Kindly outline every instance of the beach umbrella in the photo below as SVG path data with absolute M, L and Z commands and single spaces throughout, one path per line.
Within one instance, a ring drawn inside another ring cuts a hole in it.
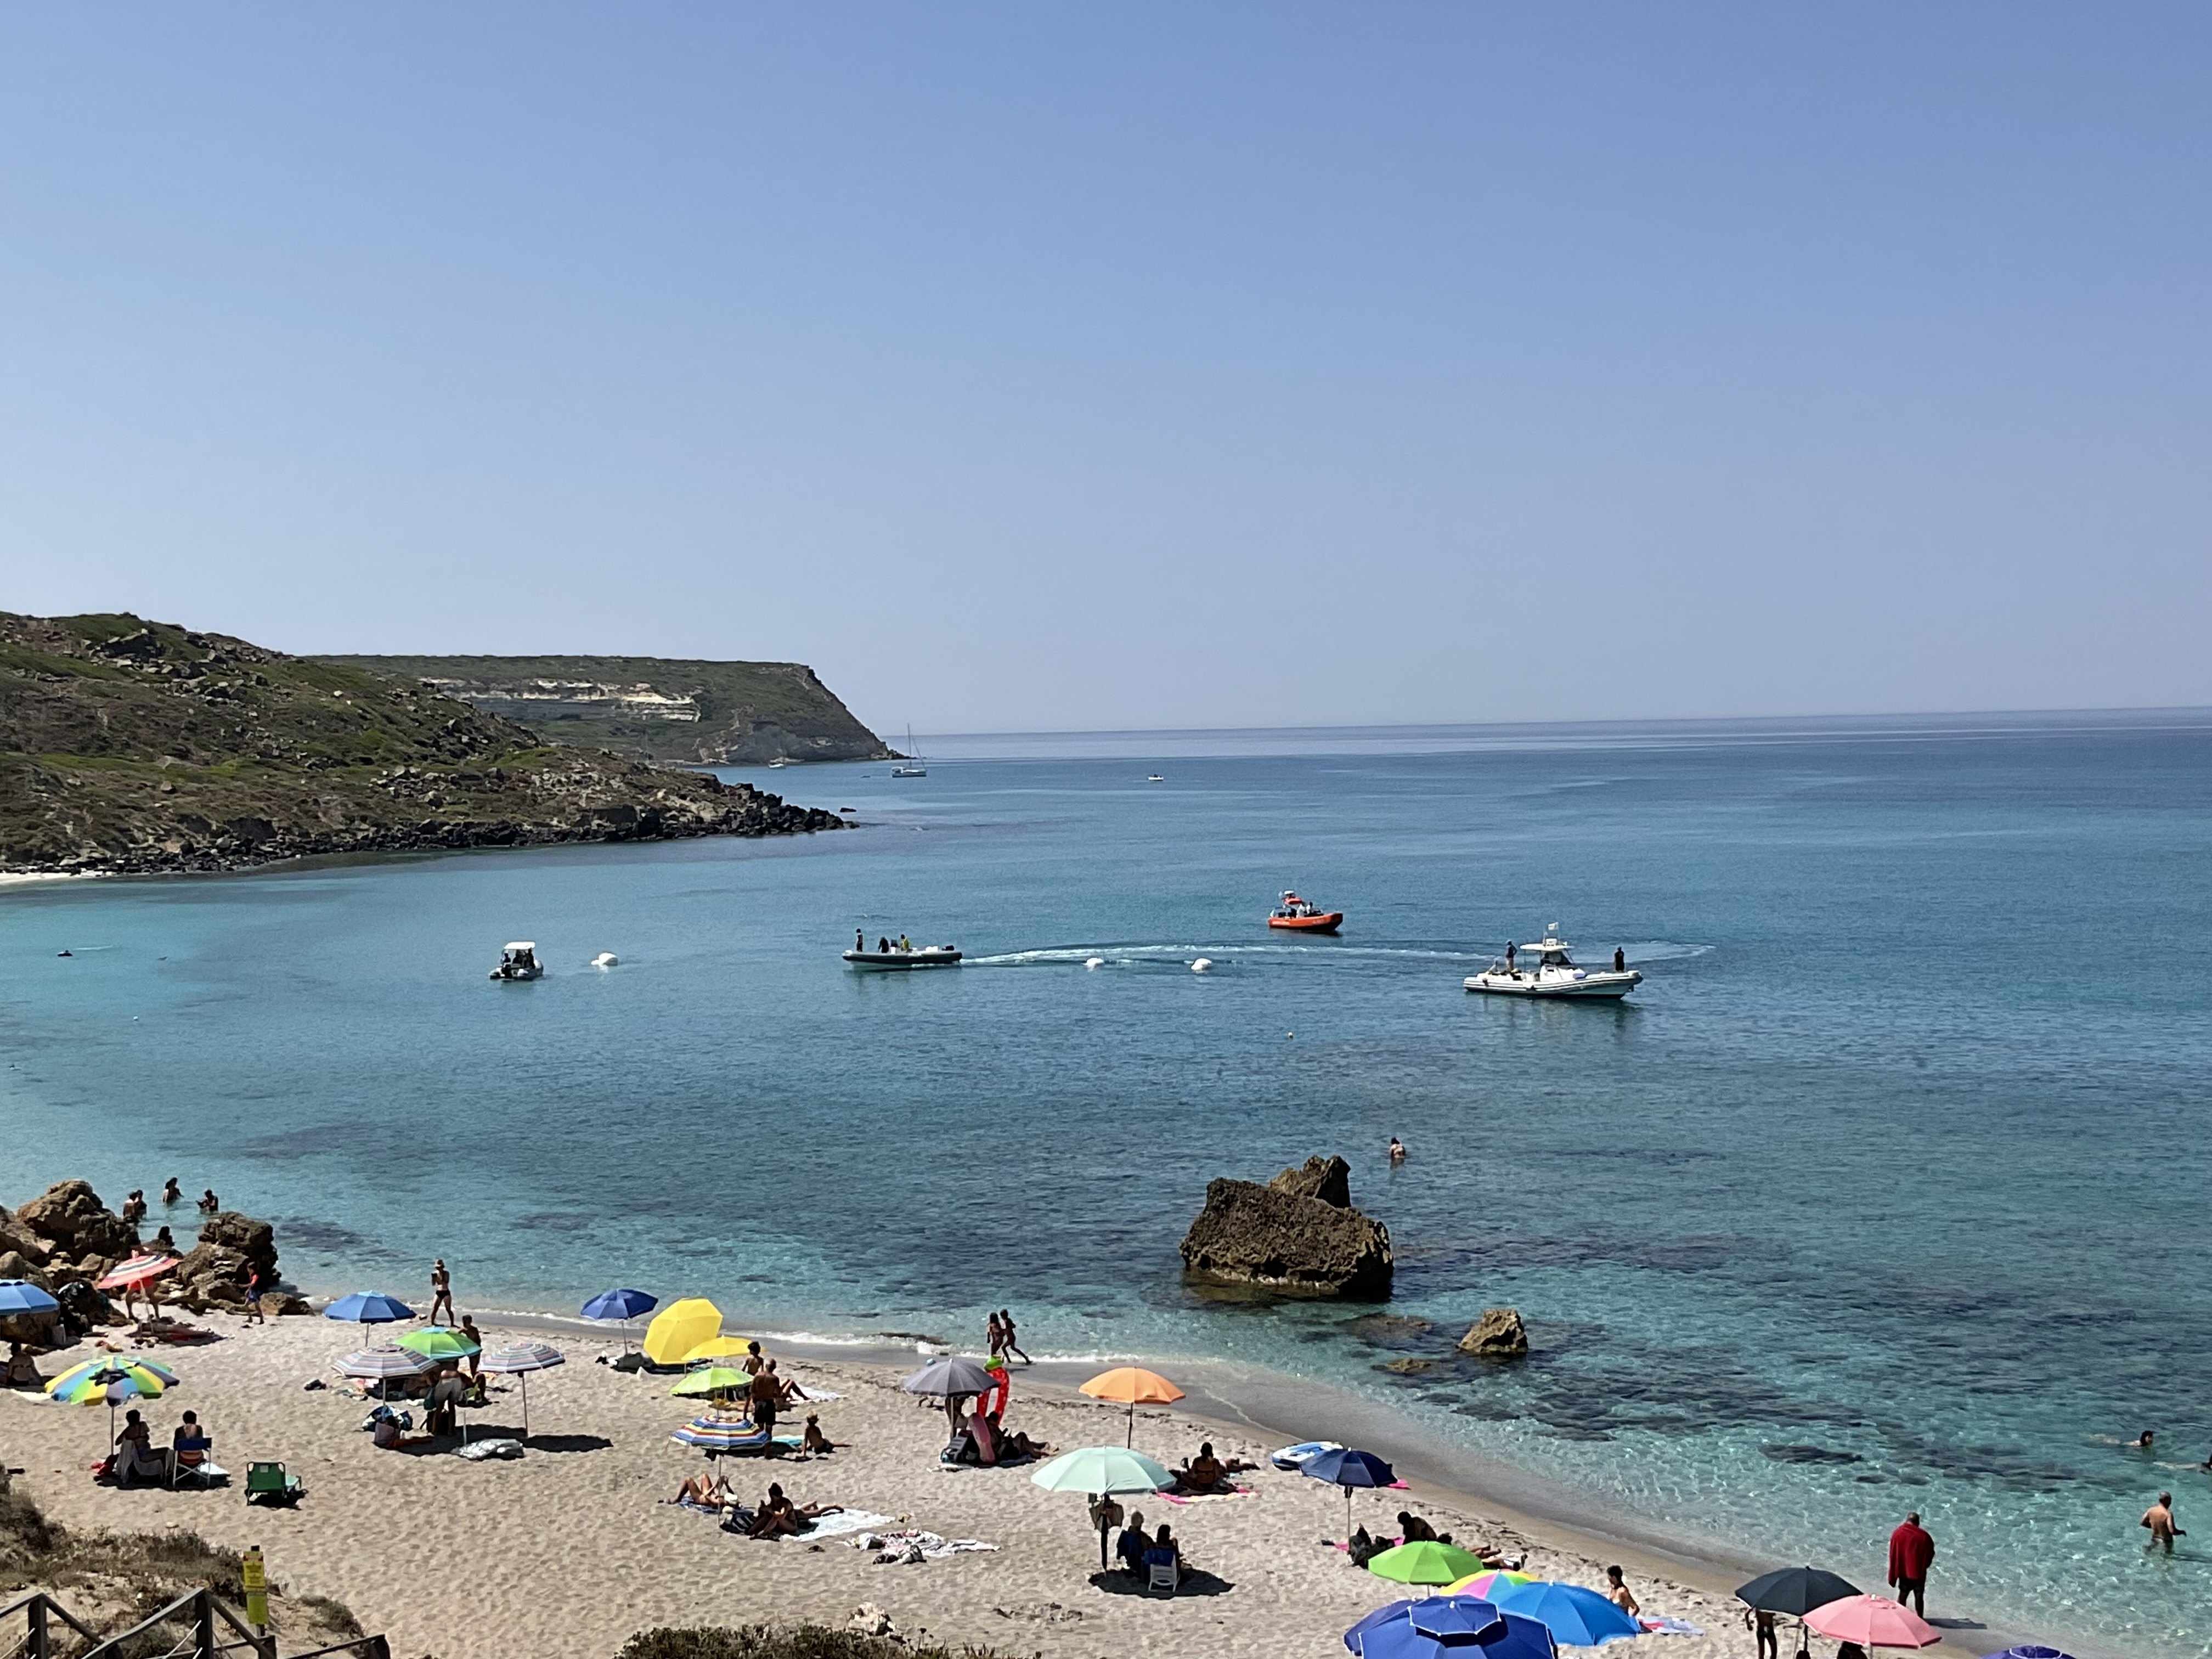
M 749 1389 L 751 1379 L 744 1373 L 728 1367 L 711 1366 L 690 1372 L 670 1389 L 671 1395 L 686 1397 L 721 1395 Z
M 1604 1595 L 1585 1587 L 1552 1581 L 1535 1581 L 1497 1590 L 1491 1599 L 1500 1610 L 1534 1620 L 1545 1626 L 1556 1641 L 1565 1645 L 1595 1646 L 1613 1639 L 1644 1635 L 1641 1624 Z
M 83 1362 L 51 1380 L 44 1391 L 57 1401 L 71 1403 L 108 1404 L 111 1415 L 109 1444 L 115 1443 L 115 1413 L 124 1399 L 156 1397 L 179 1381 L 175 1373 L 165 1365 L 149 1359 L 119 1357 Z
M 716 1305 L 705 1298 L 683 1298 L 659 1312 L 649 1324 L 642 1346 L 647 1358 L 659 1364 L 673 1365 L 680 1363 L 686 1352 L 721 1333 L 722 1314 Z
M 1434 1596 L 1415 1601 L 1397 1601 L 1364 1617 L 1344 1634 L 1345 1647 L 1362 1659 L 1553 1659 L 1555 1648 L 1550 1634 L 1539 1621 L 1502 1612 L 1479 1598 Z
M 518 1376 L 521 1382 L 524 1438 L 529 1437 L 527 1390 L 528 1374 L 565 1364 L 565 1355 L 544 1342 L 532 1340 L 484 1352 L 479 1364 L 480 1370 Z
M 1535 1582 L 1529 1575 L 1503 1569 L 1486 1570 L 1445 1586 L 1442 1593 L 1445 1595 L 1462 1595 L 1490 1599 L 1493 1591 L 1511 1586 Z
M 436 1368 L 440 1362 L 426 1355 L 393 1346 L 349 1353 L 338 1361 L 335 1368 L 340 1375 L 354 1379 L 382 1381 L 417 1376 Z
M 1833 1572 L 1802 1565 L 1771 1571 L 1738 1588 L 1737 1597 L 1753 1608 L 1800 1617 L 1816 1607 L 1861 1593 L 1856 1587 Z
M 332 1303 L 323 1310 L 324 1316 L 341 1321 L 363 1324 L 394 1322 L 413 1317 L 413 1310 L 395 1298 L 379 1292 L 354 1292 Z
M 1483 1566 L 1480 1559 L 1464 1549 L 1430 1539 L 1404 1543 L 1377 1553 L 1366 1563 L 1367 1570 L 1379 1577 L 1402 1583 L 1443 1586 L 1463 1577 Z
M 0 1317 L 21 1313 L 50 1313 L 58 1311 L 59 1303 L 47 1291 L 30 1281 L 17 1279 L 0 1279 Z
M 753 1425 L 742 1419 L 709 1417 L 695 1419 L 672 1433 L 671 1438 L 678 1443 L 708 1452 L 723 1453 L 754 1449 L 763 1443 L 763 1432 Z
M 1030 1475 L 1031 1483 L 1054 1492 L 1079 1492 L 1088 1496 L 1161 1492 L 1175 1483 L 1175 1475 L 1156 1461 L 1129 1448 L 1080 1448 L 1052 1458 Z M 1105 1565 L 1105 1542 L 1103 1531 L 1100 1532 L 1101 1566 Z
M 2072 1659 L 2072 1656 L 2068 1655 L 2058 1650 L 2046 1646 L 2029 1644 L 2013 1647 L 1999 1654 L 1988 1656 L 1988 1659 Z
M 482 1345 L 457 1329 L 441 1326 L 433 1326 L 404 1334 L 397 1339 L 398 1346 L 439 1362 L 458 1361 L 478 1354 Z
M 1395 1475 L 1389 1463 L 1373 1454 L 1352 1449 L 1338 1449 L 1311 1458 L 1300 1467 L 1301 1474 L 1342 1486 L 1346 1490 L 1347 1535 L 1351 1530 L 1351 1493 L 1354 1487 L 1383 1487 L 1395 1484 Z M 1480 1568 L 1478 1560 L 1472 1568 L 1462 1568 L 1462 1574 Z
M 691 1348 L 683 1357 L 683 1364 L 693 1364 L 720 1358 L 741 1358 L 750 1352 L 750 1344 L 746 1339 L 735 1336 L 717 1335 Z
M 128 1259 L 94 1282 L 95 1287 L 101 1290 L 135 1289 L 178 1266 L 179 1258 L 170 1255 L 148 1254 Z
M 981 1394 L 995 1387 L 997 1379 L 980 1363 L 961 1356 L 940 1356 L 900 1382 L 901 1390 L 915 1395 L 948 1396 Z
M 1183 1391 L 1164 1377 L 1138 1367 L 1120 1367 L 1103 1373 L 1079 1385 L 1080 1392 L 1095 1398 L 1129 1406 L 1126 1444 L 1133 1445 L 1133 1408 L 1137 1403 L 1170 1403 L 1184 1397 Z
M 1863 1647 L 1919 1648 L 1942 1641 L 1942 1632 L 1897 1601 L 1869 1595 L 1855 1595 L 1815 1607 L 1803 1615 L 1805 1625 L 1816 1632 L 1839 1641 L 1855 1642 Z
M 602 1292 L 587 1300 L 580 1310 L 581 1316 L 599 1322 L 620 1323 L 623 1328 L 624 1346 L 627 1352 L 629 1340 L 629 1322 L 657 1307 L 657 1298 L 647 1293 L 632 1288 L 615 1288 Z

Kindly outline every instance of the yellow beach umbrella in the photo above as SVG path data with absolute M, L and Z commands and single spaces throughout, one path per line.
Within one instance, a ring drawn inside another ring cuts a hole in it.
M 674 1365 L 682 1363 L 690 1351 L 720 1334 L 722 1317 L 720 1309 L 705 1298 L 687 1298 L 676 1302 L 657 1314 L 649 1325 L 642 1346 L 646 1356 L 656 1364 Z
M 699 1344 L 684 1355 L 684 1363 L 691 1364 L 711 1359 L 743 1357 L 749 1352 L 748 1340 L 740 1337 L 718 1335 Z

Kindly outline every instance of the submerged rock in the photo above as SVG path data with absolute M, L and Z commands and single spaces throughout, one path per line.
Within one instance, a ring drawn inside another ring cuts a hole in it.
M 1301 1168 L 1288 1169 L 1267 1184 L 1219 1177 L 1208 1184 L 1204 1208 L 1181 1243 L 1187 1275 L 1202 1283 L 1248 1287 L 1285 1295 L 1382 1300 L 1390 1294 L 1394 1263 L 1387 1228 L 1350 1206 L 1345 1161 L 1316 1157 Z
M 1510 1308 L 1487 1308 L 1456 1345 L 1462 1352 L 1487 1358 L 1502 1358 L 1524 1357 L 1530 1348 L 1524 1323 L 1516 1310 Z

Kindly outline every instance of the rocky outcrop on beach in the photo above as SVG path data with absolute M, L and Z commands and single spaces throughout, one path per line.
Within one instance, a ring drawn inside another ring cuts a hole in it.
M 22 1279 L 63 1299 L 64 1313 L 85 1325 L 104 1317 L 97 1296 L 70 1292 L 71 1285 L 91 1285 L 125 1260 L 144 1250 L 133 1227 L 108 1209 L 88 1182 L 72 1179 L 57 1183 L 11 1213 L 0 1208 L 0 1279 Z M 312 1311 L 305 1299 L 277 1289 L 277 1258 L 272 1224 L 227 1210 L 204 1218 L 198 1242 L 155 1285 L 161 1302 L 197 1313 L 213 1308 L 243 1310 L 247 1281 L 257 1269 L 262 1277 L 264 1312 L 270 1315 Z M 15 1316 L 15 1322 L 0 1321 L 0 1334 L 43 1340 L 50 1316 Z M 18 1321 L 35 1328 L 15 1328 Z
M 1390 1295 L 1394 1261 L 1387 1228 L 1351 1206 L 1346 1160 L 1316 1156 L 1264 1184 L 1224 1177 L 1209 1182 L 1204 1207 L 1181 1243 L 1187 1276 L 1200 1284 L 1245 1287 L 1281 1295 L 1381 1300 Z
M 668 769 L 585 746 L 553 746 L 537 732 L 412 680 L 285 655 L 235 639 L 122 615 L 40 618 L 0 613 L 0 870 L 132 873 L 222 871 L 305 855 L 809 832 L 844 827 L 841 817 L 696 771 Z
M 1530 1349 L 1527 1329 L 1518 1311 L 1510 1307 L 1485 1308 L 1478 1320 L 1457 1342 L 1459 1351 L 1486 1358 L 1513 1358 L 1525 1356 Z

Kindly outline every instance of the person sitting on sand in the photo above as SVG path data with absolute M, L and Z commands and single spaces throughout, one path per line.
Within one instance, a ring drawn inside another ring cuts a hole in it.
M 10 1387 L 33 1387 L 40 1385 L 42 1380 L 32 1351 L 21 1341 L 11 1341 L 5 1374 L 5 1385 Z
M 681 1484 L 677 1498 L 662 1502 L 712 1510 L 720 1510 L 730 1500 L 731 1490 L 726 1477 L 702 1471 L 687 1479 Z
M 811 1504 L 797 1506 L 787 1497 L 780 1485 L 772 1482 L 747 1534 L 754 1539 L 764 1539 L 781 1535 L 799 1536 L 814 1519 L 841 1511 L 842 1506 Z
M 1393 1540 L 1374 1538 L 1362 1524 L 1356 1528 L 1347 1543 L 1347 1551 L 1352 1565 L 1363 1568 L 1376 1556 L 1394 1547 Z
M 1401 1541 L 1408 1544 L 1419 1541 L 1449 1541 L 1426 1520 L 1408 1511 L 1400 1511 L 1397 1517 L 1401 1528 Z
M 1207 1494 L 1229 1490 L 1228 1468 L 1215 1455 L 1212 1443 L 1201 1443 L 1198 1455 L 1188 1462 L 1183 1468 L 1177 1472 L 1175 1490 L 1182 1494 Z
M 985 1419 L 990 1429 L 999 1459 L 1002 1462 L 1017 1462 L 1024 1459 L 1046 1459 L 1056 1455 L 1056 1449 L 1049 1444 L 1034 1440 L 1023 1431 L 1005 1429 L 995 1413 Z
M 805 1418 L 801 1446 L 802 1453 L 817 1455 L 826 1455 L 834 1452 L 836 1443 L 832 1442 L 820 1426 L 817 1413 L 808 1413 Z
M 123 1486 L 136 1479 L 160 1482 L 166 1475 L 166 1463 L 152 1449 L 149 1429 L 137 1409 L 126 1411 L 125 1426 L 118 1432 L 114 1449 L 114 1473 L 117 1484 Z
M 1640 1614 L 1640 1607 L 1637 1600 L 1626 1585 L 1623 1569 L 1618 1565 L 1611 1565 L 1606 1568 L 1607 1584 L 1604 1592 L 1615 1605 L 1633 1619 Z
M 790 1406 L 804 1401 L 808 1398 L 803 1388 L 795 1379 L 783 1376 L 778 1374 L 777 1361 L 772 1358 L 765 1361 L 764 1373 L 778 1388 L 781 1405 Z
M 1141 1511 L 1131 1510 L 1127 1523 L 1115 1542 L 1115 1551 L 1122 1570 L 1132 1574 L 1142 1574 L 1144 1553 L 1151 1545 L 1151 1539 L 1145 1528 L 1145 1520 Z
M 197 1205 L 198 1212 L 204 1216 L 212 1217 L 219 1212 L 221 1208 L 220 1200 L 213 1188 L 205 1188 Z

